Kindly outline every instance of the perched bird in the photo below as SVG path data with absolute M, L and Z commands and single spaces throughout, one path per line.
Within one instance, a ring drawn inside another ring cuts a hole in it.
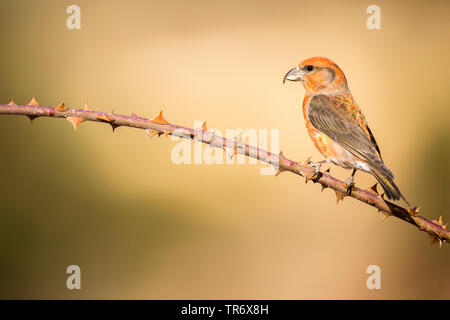
M 393 180 L 394 176 L 390 169 L 384 164 L 379 147 L 369 127 L 365 118 L 352 95 L 348 87 L 346 78 L 342 70 L 331 60 L 321 57 L 313 57 L 305 60 L 286 74 L 283 81 L 301 81 L 306 91 L 303 103 L 303 113 L 308 133 L 314 144 L 327 160 L 315 163 L 310 163 L 318 173 L 322 164 L 326 162 L 330 162 L 347 169 L 353 169 L 351 176 L 347 180 L 347 194 L 350 194 L 354 184 L 354 175 L 358 169 L 372 174 L 382 186 L 388 199 L 398 200 L 401 198 L 408 203 Z

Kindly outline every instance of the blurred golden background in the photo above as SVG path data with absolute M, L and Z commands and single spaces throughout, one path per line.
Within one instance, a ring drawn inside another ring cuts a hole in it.
M 277 299 L 450 299 L 450 248 L 431 247 L 428 235 L 393 217 L 383 222 L 376 210 L 348 197 L 336 207 L 335 193 L 328 189 L 321 194 L 319 185 L 305 184 L 303 179 L 287 172 L 276 178 L 260 175 L 261 165 L 176 165 L 171 162 L 171 151 L 176 143 L 163 136 L 148 142 L 144 131 L 121 127 L 112 134 L 110 126 L 86 121 L 75 131 L 67 121 L 39 117 L 33 123 L 20 116 L 0 116 L 0 298 Z M 351 90 L 371 125 L 384 157 L 404 195 L 413 205 L 421 206 L 424 217 L 450 219 L 450 156 L 449 99 L 450 2 L 446 1 L 207 1 L 43 1 L 1 0 L 0 18 L 2 84 L 0 88 L 0 103 L 7 103 L 13 96 L 17 103 L 27 103 L 34 94 L 41 104 L 55 106 L 63 100 L 70 107 L 81 107 L 87 99 L 92 109 L 151 117 L 162 108 L 168 122 L 192 127 L 194 120 L 208 120 L 208 126 L 223 130 L 227 128 L 280 129 L 280 148 L 289 159 L 303 160 L 312 154 L 314 160 L 321 159 L 306 133 L 300 110 L 304 92 L 299 83 L 282 85 L 282 77 L 291 68 L 307 57 L 319 55 L 332 59 L 345 71 Z M 73 264 L 81 266 L 81 290 L 66 289 L 66 266 Z M 366 268 L 373 263 L 381 268 L 381 290 L 366 289 Z M 73 3 L 81 7 L 81 30 L 66 29 L 67 7 Z M 366 8 L 373 3 L 381 6 L 381 30 L 368 30 Z M 368 187 L 376 180 L 360 172 L 356 177 L 357 186 Z M 332 172 L 344 180 L 350 172 L 332 166 Z

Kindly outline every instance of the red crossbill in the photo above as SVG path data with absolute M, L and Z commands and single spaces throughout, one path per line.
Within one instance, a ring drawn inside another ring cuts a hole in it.
M 305 60 L 286 74 L 283 81 L 301 81 L 306 91 L 303 103 L 303 114 L 308 134 L 317 148 L 327 160 L 312 164 L 318 172 L 322 163 L 326 162 L 335 164 L 347 169 L 353 169 L 351 177 L 347 179 L 348 193 L 350 193 L 354 184 L 354 175 L 357 169 L 372 174 L 383 188 L 388 199 L 398 200 L 401 198 L 407 202 L 394 182 L 393 172 L 384 164 L 379 147 L 369 127 L 365 118 L 348 88 L 346 77 L 340 68 L 331 60 L 321 57 L 314 57 Z

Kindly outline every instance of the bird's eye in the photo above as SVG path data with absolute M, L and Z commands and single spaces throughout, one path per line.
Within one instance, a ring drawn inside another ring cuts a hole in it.
M 312 71 L 314 68 L 315 67 L 311 65 L 307 65 L 305 68 L 308 72 Z

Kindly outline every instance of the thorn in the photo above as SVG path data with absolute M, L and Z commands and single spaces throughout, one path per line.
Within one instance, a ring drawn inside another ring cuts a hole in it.
M 329 168 L 324 172 L 329 173 L 330 173 L 330 168 Z
M 9 104 L 11 106 L 17 106 L 17 105 L 14 100 L 14 98 L 11 98 L 11 100 Z
M 327 186 L 323 185 L 321 185 L 321 192 L 322 192 L 327 188 L 329 188 Z
M 110 123 L 114 122 L 115 120 L 115 118 L 111 116 L 104 114 L 100 114 L 96 116 L 96 119 L 103 122 Z
M 64 102 L 63 102 L 59 104 L 56 108 L 57 111 L 62 112 L 64 112 L 70 110 L 66 107 L 65 106 Z
M 433 244 L 436 243 L 438 241 L 438 237 L 435 235 L 430 235 L 431 241 L 431 246 L 435 245 Z
M 231 159 L 229 160 L 232 160 L 234 155 L 232 153 L 228 152 L 228 150 L 224 147 L 222 147 L 222 148 L 227 156 Z
M 33 120 L 39 116 L 33 115 L 27 115 L 27 116 L 30 120 L 31 123 L 33 123 Z
M 151 138 L 157 134 L 158 134 L 158 131 L 157 130 L 147 129 L 145 130 L 150 141 L 151 139 Z
M 205 120 L 202 125 L 202 131 L 207 131 L 208 129 L 206 125 L 207 122 Z
M 279 154 L 279 158 L 284 158 L 284 156 L 281 150 L 280 150 Z
M 371 187 L 366 190 L 373 193 L 374 193 L 378 195 L 379 194 L 377 188 L 378 183 L 376 183 Z
M 385 199 L 385 194 L 384 192 L 381 196 L 384 201 Z
M 444 225 L 443 222 L 443 217 L 442 215 L 437 219 L 431 220 L 434 222 L 440 225 L 443 229 L 447 230 L 447 227 L 448 223 Z
M 239 148 L 242 149 L 244 142 L 242 138 L 242 131 L 240 131 L 238 135 L 234 137 L 233 142 L 233 155 L 239 154 L 238 153 L 237 149 Z
M 150 120 L 151 122 L 159 124 L 170 124 L 163 118 L 162 113 L 162 109 L 159 114 L 151 119 Z
M 66 120 L 67 120 L 73 125 L 75 132 L 77 129 L 78 125 L 85 121 L 86 121 L 86 119 L 79 117 L 67 117 Z
M 335 192 L 337 201 L 336 204 L 338 204 L 340 200 L 344 201 L 342 200 L 347 196 L 346 194 L 336 190 L 334 190 Z
M 439 248 L 442 248 L 443 243 L 446 242 L 446 241 L 441 238 L 438 234 L 432 233 L 434 234 L 429 234 L 429 235 L 431 239 L 431 246 L 435 245 L 434 244 L 434 243 L 439 242 Z
M 76 131 L 78 126 L 85 121 L 87 119 L 80 117 L 71 116 L 66 118 L 73 126 L 75 131 Z M 64 103 L 61 103 L 56 109 L 59 111 L 66 111 L 69 109 L 65 108 Z M 84 105 L 83 110 L 89 110 L 88 102 L 86 101 Z M 114 127 L 113 130 L 114 132 Z M 67 110 L 64 110 L 65 109 Z
M 34 95 L 28 104 L 29 105 L 40 106 L 40 105 L 36 100 Z
M 302 165 L 307 167 L 308 166 L 309 166 L 310 161 L 312 157 L 311 155 L 310 157 L 308 157 L 305 161 L 301 163 Z
M 110 122 L 112 123 L 108 123 L 111 125 L 113 133 L 114 131 L 115 133 L 115 129 L 121 126 L 117 124 L 114 123 L 114 122 Z
M 420 210 L 420 207 L 415 207 L 407 210 L 410 215 L 413 216 L 417 216 Z
M 244 131 L 240 130 L 238 136 L 237 134 L 234 138 L 234 141 L 239 142 L 243 142 L 242 136 L 243 132 Z
M 276 173 L 274 177 L 276 177 L 281 173 L 285 171 L 286 171 L 286 170 L 282 168 L 281 168 L 279 165 Z
M 382 218 L 384 222 L 385 220 L 385 219 L 391 216 L 392 216 L 392 214 L 385 212 L 382 213 L 383 217 Z

